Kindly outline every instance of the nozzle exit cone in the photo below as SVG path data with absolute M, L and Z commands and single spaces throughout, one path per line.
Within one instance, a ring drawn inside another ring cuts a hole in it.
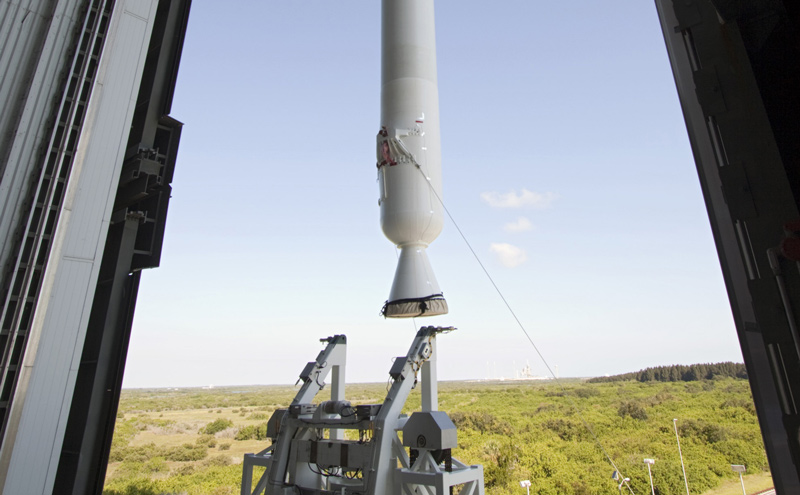
M 385 304 L 382 310 L 382 315 L 388 318 L 403 318 L 440 315 L 448 313 L 448 306 L 439 287 L 427 256 L 425 246 L 420 244 L 402 246 L 389 299 Z

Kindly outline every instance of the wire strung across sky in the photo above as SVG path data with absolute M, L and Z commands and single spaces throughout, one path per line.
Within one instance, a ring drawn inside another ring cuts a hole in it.
M 476 261 L 486 276 L 524 335 L 535 351 L 539 358 L 546 368 L 549 374 L 561 389 L 563 393 L 578 416 L 583 425 L 590 434 L 598 448 L 600 449 L 613 468 L 620 474 L 621 479 L 626 480 L 610 455 L 604 447 L 596 435 L 588 422 L 586 421 L 577 405 L 573 399 L 567 392 L 563 384 L 558 378 L 524 326 L 505 297 L 467 238 L 443 201 L 431 183 L 429 178 L 422 169 L 420 165 L 414 160 L 414 164 L 443 208 L 445 212 Z M 634 493 L 629 484 L 623 481 L 632 495 Z

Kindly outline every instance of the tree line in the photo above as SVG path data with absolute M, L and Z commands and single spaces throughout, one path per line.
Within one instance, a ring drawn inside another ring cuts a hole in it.
M 727 377 L 742 379 L 748 379 L 745 365 L 741 363 L 727 362 L 720 363 L 708 363 L 688 365 L 678 365 L 651 367 L 640 371 L 610 376 L 590 378 L 587 382 L 594 383 L 600 383 L 624 381 L 633 381 L 646 382 L 655 381 L 668 382 L 693 381 Z

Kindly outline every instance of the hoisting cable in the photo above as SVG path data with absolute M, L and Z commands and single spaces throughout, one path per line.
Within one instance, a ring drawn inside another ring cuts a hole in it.
M 619 473 L 623 480 L 625 479 L 618 467 L 604 447 L 595 433 L 589 424 L 584 418 L 576 404 L 563 385 L 553 371 L 545 358 L 534 342 L 530 335 L 497 285 L 445 204 L 428 177 L 422 169 L 420 165 L 414 159 L 414 164 L 421 174 L 459 234 L 480 267 L 490 282 L 508 310 L 550 374 L 562 391 L 572 407 L 575 411 L 583 425 L 593 438 L 595 443 L 599 448 L 613 468 Z M 628 483 L 623 481 L 632 495 L 634 492 Z

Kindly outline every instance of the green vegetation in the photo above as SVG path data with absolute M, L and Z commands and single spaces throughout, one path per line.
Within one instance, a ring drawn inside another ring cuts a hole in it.
M 226 419 L 218 419 L 208 424 L 200 430 L 200 433 L 206 435 L 213 435 L 229 428 L 233 427 L 233 421 Z
M 710 380 L 724 377 L 746 379 L 748 378 L 745 365 L 741 363 L 726 362 L 711 364 L 677 365 L 646 368 L 646 369 L 636 372 L 604 377 L 589 378 L 588 383 L 599 383 L 625 381 L 636 381 L 643 382 L 658 381 L 665 382 Z
M 729 464 L 746 464 L 749 476 L 761 486 L 769 483 L 767 463 L 747 380 L 715 376 L 714 380 L 587 383 L 573 380 L 562 385 L 542 381 L 480 383 L 440 382 L 440 409 L 448 412 L 459 429 L 459 446 L 452 455 L 469 464 L 484 464 L 487 495 L 520 495 L 519 480 L 531 479 L 531 493 L 543 495 L 587 495 L 617 493 L 607 453 L 638 494 L 650 492 L 649 481 L 643 458 L 654 458 L 653 475 L 657 495 L 685 494 L 672 419 L 677 418 L 690 490 L 694 494 L 725 494 L 727 486 L 737 487 L 738 481 Z M 238 494 L 243 453 L 265 449 L 266 421 L 275 409 L 287 406 L 296 392 L 292 387 L 242 387 L 234 389 L 123 390 L 104 493 L 108 495 L 203 494 Z M 347 394 L 353 403 L 380 403 L 386 393 L 386 384 L 348 385 Z M 408 413 L 419 408 L 420 398 L 416 391 L 406 404 Z
M 265 440 L 267 432 L 267 423 L 265 422 L 258 425 L 248 425 L 243 427 L 239 429 L 234 438 L 239 441 L 252 439 L 259 440 Z

